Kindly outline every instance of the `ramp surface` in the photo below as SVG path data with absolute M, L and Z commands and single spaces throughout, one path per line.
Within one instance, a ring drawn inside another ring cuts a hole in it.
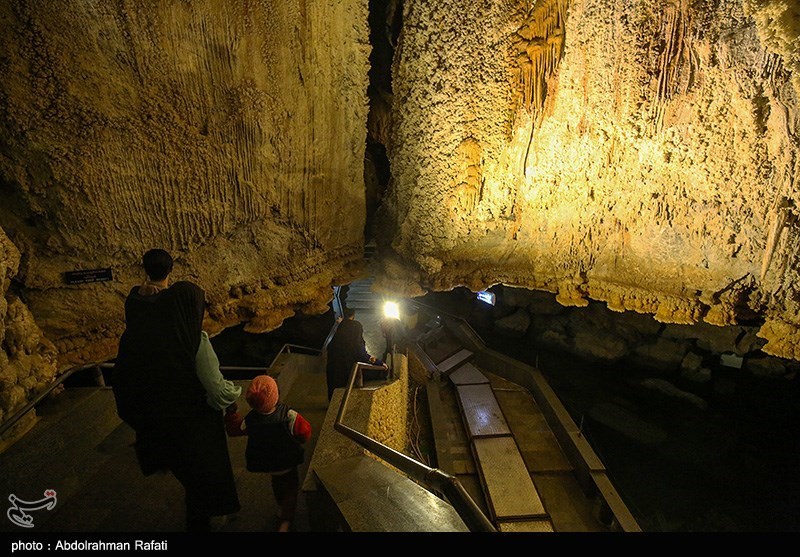
M 487 383 L 483 385 L 466 385 L 457 387 L 457 392 L 468 431 L 471 437 L 478 437 L 504 435 L 510 435 L 511 432 L 491 388 Z
M 466 349 L 462 349 L 457 352 L 443 361 L 437 364 L 437 366 L 441 372 L 446 374 L 467 362 L 473 355 L 472 351 Z
M 466 363 L 450 373 L 449 378 L 455 385 L 488 384 L 489 380 L 480 370 L 470 363 Z
M 482 480 L 485 486 L 490 506 L 496 519 L 500 521 L 504 519 L 531 517 L 545 517 L 546 513 L 535 486 L 512 436 L 473 439 L 473 446 Z

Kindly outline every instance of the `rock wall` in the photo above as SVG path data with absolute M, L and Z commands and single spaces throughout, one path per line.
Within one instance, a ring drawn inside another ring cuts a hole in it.
M 368 55 L 367 0 L 312 2 L 305 0 L 198 1 L 38 2 L 15 0 L 0 4 L 1 46 L 0 73 L 0 223 L 22 255 L 17 278 L 35 322 L 59 350 L 59 366 L 113 357 L 123 325 L 122 304 L 127 291 L 142 280 L 141 255 L 151 247 L 164 247 L 176 257 L 175 280 L 192 279 L 205 289 L 209 304 L 206 328 L 212 333 L 244 321 L 251 332 L 271 331 L 296 312 L 325 312 L 335 283 L 346 282 L 361 272 L 364 223 L 364 145 L 366 136 Z M 64 271 L 112 268 L 113 281 L 67 286 Z
M 408 0 L 404 3 L 403 28 L 393 66 L 392 129 L 388 149 L 394 179 L 383 203 L 381 219 L 388 224 L 379 240 L 380 267 L 376 288 L 413 295 L 465 286 L 476 292 L 497 283 L 553 292 L 561 305 L 586 307 L 590 300 L 606 302 L 609 309 L 650 314 L 660 323 L 728 325 L 763 320 L 757 334 L 766 340 L 765 353 L 800 360 L 800 228 L 799 83 L 800 8 L 796 3 L 765 0 L 671 1 L 540 0 L 536 2 L 448 0 L 436 3 Z
M 619 312 L 610 311 L 604 303 L 590 301 L 586 308 L 563 307 L 552 293 L 498 286 L 492 289 L 498 299 L 495 308 L 475 300 L 466 290 L 462 301 L 470 307 L 470 320 L 481 329 L 509 339 L 524 339 L 539 347 L 571 352 L 591 362 L 608 363 L 622 362 L 674 375 L 686 370 L 696 371 L 702 367 L 741 369 L 753 375 L 779 377 L 793 377 L 800 368 L 797 361 L 766 355 L 762 349 L 767 341 L 758 336 L 758 326 L 748 325 L 716 326 L 704 323 L 690 325 L 660 323 L 652 316 L 631 311 Z
M 19 252 L 0 228 L 0 424 L 22 408 L 40 390 L 51 382 L 56 373 L 57 354 L 54 345 L 43 336 L 23 301 L 10 291 L 12 278 L 16 275 L 20 258 Z M 32 423 L 36 412 L 31 412 L 2 436 L 11 438 Z M 4 446 L 0 440 L 0 449 Z

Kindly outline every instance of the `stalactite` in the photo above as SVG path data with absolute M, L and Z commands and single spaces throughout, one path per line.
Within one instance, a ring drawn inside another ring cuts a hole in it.
M 542 110 L 546 93 L 546 81 L 556 70 L 563 51 L 566 19 L 569 0 L 547 0 L 534 3 L 521 26 L 516 32 L 518 39 L 514 45 L 518 52 L 517 57 L 522 103 L 529 112 L 537 112 Z
M 531 116 L 529 137 L 522 161 L 522 171 L 524 175 L 527 171 L 528 159 L 535 129 L 541 117 L 547 91 L 547 80 L 551 78 L 556 71 L 563 52 L 567 14 L 569 0 L 546 0 L 542 2 L 535 2 L 516 34 L 515 48 L 517 52 L 517 61 L 521 92 L 520 96 L 522 105 Z
M 764 282 L 772 260 L 775 249 L 781 237 L 781 233 L 786 225 L 789 215 L 791 204 L 788 198 L 783 197 L 776 203 L 771 212 L 769 219 L 771 223 L 766 243 L 766 246 L 762 262 L 760 276 L 761 282 Z
M 686 0 L 672 0 L 666 7 L 662 20 L 661 33 L 658 39 L 665 43 L 659 55 L 657 71 L 658 77 L 651 115 L 651 126 L 654 133 L 658 133 L 662 129 L 665 105 L 677 90 L 679 84 L 677 77 L 683 63 L 688 61 L 691 69 L 691 51 L 687 29 L 689 25 L 688 5 Z

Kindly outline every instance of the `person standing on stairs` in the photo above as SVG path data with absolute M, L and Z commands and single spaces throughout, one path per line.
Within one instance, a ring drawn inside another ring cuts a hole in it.
M 328 394 L 328 398 L 330 402 L 334 390 L 346 386 L 353 368 L 358 361 L 386 367 L 383 361 L 373 356 L 368 353 L 363 335 L 363 325 L 355 319 L 355 310 L 351 308 L 345 308 L 343 318 L 327 348 L 326 374 Z
M 382 360 L 388 364 L 390 361 L 394 351 L 395 345 L 402 335 L 402 324 L 399 318 L 384 316 L 380 322 L 381 331 L 385 340 L 385 348 Z M 393 360 L 390 365 L 394 365 Z
M 126 328 L 121 337 L 113 374 L 112 383 L 118 414 L 136 432 L 135 453 L 142 473 L 147 476 L 159 472 L 171 472 L 185 488 L 186 531 L 210 531 L 210 517 L 233 514 L 241 509 L 230 460 L 222 410 L 213 408 L 207 400 L 208 394 L 196 370 L 205 306 L 204 290 L 191 282 L 179 281 L 169 286 L 169 276 L 173 267 L 173 258 L 165 250 L 153 249 L 144 254 L 143 264 L 147 277 L 143 285 L 133 287 L 125 301 Z
M 310 439 L 312 431 L 309 423 L 304 417 L 281 401 L 278 386 L 273 377 L 266 375 L 259 375 L 252 380 L 246 393 L 246 399 L 252 410 L 243 419 L 236 409 L 230 407 L 225 416 L 226 430 L 230 436 L 248 435 L 248 439 L 245 454 L 247 470 L 256 473 L 270 473 L 273 496 L 280 507 L 277 530 L 281 532 L 288 532 L 294 520 L 300 486 L 298 467 L 304 462 L 305 454 L 304 444 Z

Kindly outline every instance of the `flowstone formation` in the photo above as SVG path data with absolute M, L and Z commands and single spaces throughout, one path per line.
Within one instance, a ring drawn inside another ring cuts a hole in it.
M 295 312 L 326 312 L 334 284 L 345 283 L 361 273 L 364 239 L 364 146 L 366 134 L 368 54 L 367 3 L 361 0 L 321 2 L 273 0 L 230 2 L 212 0 L 91 3 L 75 0 L 57 3 L 16 0 L 0 5 L 2 59 L 0 63 L 0 224 L 22 257 L 14 279 L 36 324 L 59 351 L 59 367 L 113 358 L 123 326 L 123 300 L 131 288 L 142 281 L 141 255 L 154 246 L 169 250 L 177 260 L 173 280 L 192 279 L 206 291 L 208 306 L 206 328 L 212 333 L 243 322 L 251 333 L 274 329 Z M 107 268 L 112 269 L 112 281 L 69 285 L 64 272 Z
M 564 306 L 587 306 L 590 300 L 605 301 L 610 309 L 651 314 L 661 323 L 726 325 L 759 323 L 765 353 L 800 360 L 800 155 L 798 97 L 800 90 L 800 4 L 768 0 L 603 2 L 598 0 L 478 1 L 449 0 L 436 3 L 408 0 L 404 4 L 404 24 L 393 66 L 392 134 L 387 147 L 394 177 L 380 215 L 389 225 L 379 239 L 380 268 L 375 288 L 413 295 L 465 286 L 474 291 L 500 284 L 553 292 Z
M 0 227 L 0 424 L 26 404 L 30 396 L 48 385 L 56 374 L 57 352 L 52 343 L 43 336 L 27 308 L 20 298 L 10 291 L 11 283 L 17 272 L 20 259 L 20 254 Z M 11 437 L 33 423 L 34 414 L 30 414 L 4 434 L 2 438 Z M 4 447 L 0 440 L 0 451 Z

